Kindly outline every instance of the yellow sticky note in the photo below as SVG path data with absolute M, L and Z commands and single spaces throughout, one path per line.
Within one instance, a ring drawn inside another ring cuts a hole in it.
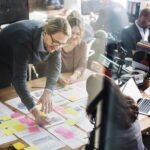
M 1 129 L 7 128 L 7 124 L 6 126 L 5 123 L 1 123 L 0 126 Z
M 39 110 L 41 110 L 42 106 L 42 104 L 38 104 L 37 106 L 36 104 L 36 108 Z
M 27 147 L 23 150 L 38 150 L 38 148 L 34 146 L 30 146 L 32 147 Z
M 26 129 L 26 128 L 23 124 L 19 124 L 19 125 L 14 126 L 14 129 L 17 131 L 22 131 Z
M 26 147 L 23 143 L 19 142 L 15 143 L 13 145 L 16 150 L 21 150 Z
M 6 129 L 2 129 L 3 133 L 8 136 L 14 134 L 15 132 L 16 131 L 12 128 L 8 128 Z
M 77 98 L 74 96 L 72 96 L 68 98 L 70 101 L 77 101 Z
M 76 123 L 76 121 L 69 119 L 65 121 L 65 123 L 71 126 L 75 125 Z
M 2 121 L 6 121 L 11 119 L 11 117 L 7 116 L 0 116 L 0 120 Z
M 47 116 L 46 115 L 45 113 L 41 111 L 41 115 L 43 116 Z
M 76 115 L 75 116 L 79 114 L 78 112 L 73 109 L 69 107 L 65 107 L 64 110 L 66 112 L 72 115 Z
M 12 120 L 5 121 L 4 124 L 5 126 L 10 127 L 15 126 L 19 124 L 20 124 L 18 120 L 16 120 L 10 119 Z

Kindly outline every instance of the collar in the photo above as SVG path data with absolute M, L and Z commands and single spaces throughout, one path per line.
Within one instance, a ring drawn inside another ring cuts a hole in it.
M 144 29 L 138 25 L 138 21 L 136 19 L 135 24 L 139 31 L 141 35 L 143 41 L 148 41 L 149 33 L 149 28 L 146 28 Z
M 38 47 L 38 51 L 41 52 L 47 52 L 47 51 L 44 47 L 43 35 L 43 31 L 41 34 L 40 42 Z

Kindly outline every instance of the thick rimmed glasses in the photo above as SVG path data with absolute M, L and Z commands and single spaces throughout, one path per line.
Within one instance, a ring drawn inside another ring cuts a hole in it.
M 50 43 L 54 46 L 62 46 L 66 45 L 66 43 L 62 43 L 53 38 L 53 37 L 50 33 L 49 35 L 51 38 L 52 43 Z

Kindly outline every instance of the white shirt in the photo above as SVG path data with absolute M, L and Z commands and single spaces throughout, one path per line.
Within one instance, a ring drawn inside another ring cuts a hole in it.
M 136 19 L 135 23 L 141 35 L 143 41 L 148 41 L 149 33 L 149 28 L 146 28 L 144 33 L 144 29 L 138 25 L 137 21 Z

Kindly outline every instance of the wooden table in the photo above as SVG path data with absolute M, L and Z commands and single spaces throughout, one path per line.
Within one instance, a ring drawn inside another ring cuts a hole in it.
M 0 102 L 5 102 L 7 100 L 14 98 L 18 96 L 14 88 L 15 87 L 8 87 L 6 88 L 0 89 Z M 28 87 L 30 91 L 32 91 L 44 88 L 45 86 L 46 78 L 44 77 L 42 78 L 41 78 L 29 81 L 27 84 Z M 8 147 L 9 145 L 19 141 L 25 144 L 26 146 L 27 144 L 22 141 L 20 140 L 22 139 L 17 139 L 19 140 L 15 141 L 1 145 L 0 146 L 0 150 L 8 150 Z M 82 81 L 87 79 L 89 75 L 93 74 L 93 72 L 89 70 L 86 70 L 84 74 L 80 77 L 78 81 Z M 63 150 L 70 150 L 70 148 L 66 146 L 66 147 L 60 149 Z M 65 74 L 61 74 L 64 75 L 66 77 L 70 75 L 69 73 L 63 73 Z M 60 86 L 61 85 L 57 84 L 57 88 L 60 88 Z M 83 148 L 79 148 L 77 150 L 81 149 Z
M 7 100 L 12 98 L 17 97 L 17 95 L 13 87 L 7 87 L 9 88 L 0 89 L 0 101 L 3 102 Z M 33 91 L 39 89 L 44 88 L 45 84 L 46 78 L 41 78 L 33 80 L 32 80 L 27 83 L 28 86 L 30 91 Z M 143 133 L 149 130 L 150 132 L 150 117 L 145 116 L 141 115 L 140 115 L 139 119 L 140 118 L 139 122 L 140 124 L 141 130 Z M 86 80 L 90 74 L 94 73 L 88 70 L 86 70 L 85 74 L 78 80 Z M 6 145 L 2 146 L 4 147 L 0 146 L 0 150 L 4 150 L 6 149 Z M 66 147 L 64 148 L 63 149 L 63 150 L 67 150 L 70 148 Z M 69 74 L 63 74 L 66 76 Z M 150 96 L 149 97 L 150 99 Z M 8 147 L 8 144 L 7 145 Z

